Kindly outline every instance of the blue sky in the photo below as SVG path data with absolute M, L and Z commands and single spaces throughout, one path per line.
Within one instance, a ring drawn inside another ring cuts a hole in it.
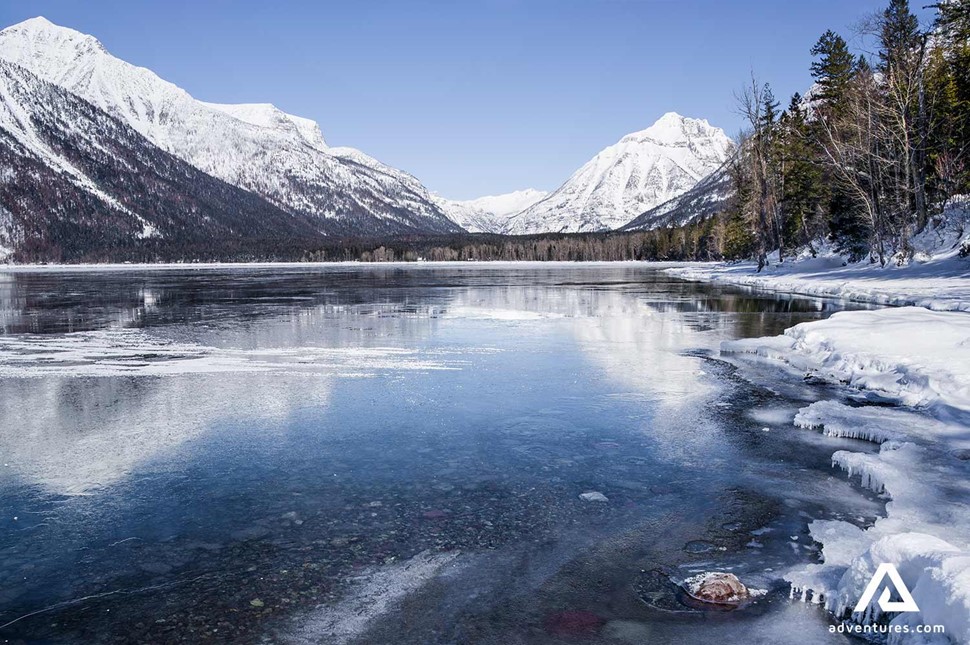
M 861 17 L 886 5 L 884 0 L 610 0 L 294 1 L 241 0 L 140 2 L 136 1 L 26 0 L 0 3 L 0 23 L 4 26 L 38 15 L 98 37 L 113 54 L 154 71 L 203 100 L 218 102 L 271 102 L 290 112 L 318 120 L 330 145 L 351 145 L 417 176 L 431 189 L 458 200 L 530 187 L 553 190 L 591 156 L 626 133 L 645 128 L 666 111 L 706 118 L 733 136 L 741 125 L 731 95 L 753 72 L 770 83 L 782 101 L 809 86 L 809 48 L 827 27 L 848 37 Z

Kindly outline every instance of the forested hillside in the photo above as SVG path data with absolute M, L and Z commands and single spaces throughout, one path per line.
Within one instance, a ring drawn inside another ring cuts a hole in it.
M 954 195 L 970 191 L 970 0 L 954 0 L 936 4 L 936 20 L 929 29 L 923 31 L 907 0 L 892 0 L 885 10 L 864 20 L 859 37 L 875 44 L 876 52 L 870 56 L 853 52 L 842 35 L 827 30 L 811 49 L 811 72 L 815 82 L 807 96 L 793 95 L 783 111 L 768 85 L 752 78 L 737 95 L 738 107 L 749 125 L 730 170 L 736 198 L 717 219 L 717 251 L 730 258 L 754 257 L 762 267 L 771 258 L 781 260 L 797 248 L 813 249 L 817 241 L 829 240 L 852 261 L 868 257 L 875 263 L 904 262 L 912 255 L 911 237 L 928 227 Z

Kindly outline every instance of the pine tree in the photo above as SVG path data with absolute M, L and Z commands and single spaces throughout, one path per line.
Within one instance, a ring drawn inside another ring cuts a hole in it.
M 750 137 L 742 137 L 739 143 L 739 154 L 732 159 L 728 168 L 734 187 L 734 195 L 725 214 L 725 224 L 723 250 L 724 257 L 732 260 L 749 258 L 759 251 L 759 237 L 756 232 L 756 223 L 752 208 L 755 190 L 750 154 L 747 152 L 750 146 Z
M 829 30 L 821 36 L 810 53 L 817 58 L 811 63 L 811 72 L 819 90 L 813 96 L 814 120 L 807 126 L 810 140 L 819 157 L 819 182 L 829 189 L 819 193 L 819 208 L 827 226 L 821 225 L 817 229 L 827 229 L 828 237 L 839 250 L 849 253 L 854 260 L 868 253 L 872 225 L 865 225 L 875 220 L 876 200 L 866 157 L 869 151 L 869 139 L 861 112 L 866 108 L 861 89 L 871 87 L 872 71 L 864 56 L 854 57 L 843 37 Z
M 827 30 L 819 39 L 809 52 L 818 59 L 811 63 L 811 74 L 818 86 L 818 92 L 813 96 L 830 110 L 837 110 L 842 106 L 856 69 L 855 60 L 843 38 L 831 30 Z
M 931 136 L 928 145 L 928 165 L 931 173 L 932 189 L 935 197 L 942 205 L 954 194 L 970 191 L 970 0 L 953 0 L 936 6 L 939 11 L 935 25 L 936 35 L 933 48 L 928 56 L 926 83 L 929 107 Z
M 948 0 L 932 6 L 938 10 L 936 25 L 938 32 L 951 42 L 965 42 L 970 40 L 970 0 Z
M 916 62 L 914 55 L 921 47 L 923 39 L 920 29 L 918 19 L 910 10 L 908 0 L 890 0 L 890 5 L 884 12 L 881 20 L 879 37 L 881 48 L 878 54 L 880 62 L 879 71 L 891 74 L 904 74 L 910 71 Z
M 821 216 L 821 201 L 823 192 L 822 177 L 819 155 L 802 104 L 802 97 L 797 93 L 792 96 L 789 106 L 780 118 L 779 137 L 780 160 L 782 168 L 782 194 L 781 203 L 785 226 L 783 238 L 793 249 L 801 245 L 808 245 L 813 255 L 815 251 L 811 241 L 821 233 L 818 221 Z

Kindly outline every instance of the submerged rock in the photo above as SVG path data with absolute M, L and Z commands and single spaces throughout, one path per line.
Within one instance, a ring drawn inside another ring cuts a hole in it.
M 590 492 L 585 492 L 579 495 L 580 499 L 587 502 L 608 502 L 609 500 L 605 495 L 600 492 L 596 491 L 588 491 Z
M 756 590 L 749 590 L 734 574 L 723 572 L 706 572 L 687 579 L 683 582 L 682 587 L 689 596 L 698 601 L 724 607 L 739 607 L 764 592 Z

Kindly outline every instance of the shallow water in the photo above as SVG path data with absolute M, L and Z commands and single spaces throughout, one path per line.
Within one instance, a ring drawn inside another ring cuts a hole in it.
M 805 524 L 817 516 L 869 521 L 882 507 L 829 469 L 833 447 L 860 443 L 819 437 L 790 427 L 796 407 L 827 392 L 795 380 L 768 392 L 737 378 L 732 367 L 711 358 L 722 339 L 776 334 L 798 322 L 827 316 L 843 305 L 678 281 L 647 264 L 328 266 L 0 273 L 0 637 L 15 642 L 538 642 L 693 642 L 708 638 L 738 642 L 777 642 L 796 629 L 799 643 L 833 642 L 824 613 L 789 600 L 777 578 L 786 567 L 818 558 Z M 769 595 L 743 612 L 710 613 L 680 604 L 668 581 L 708 569 L 731 570 Z M 609 501 L 583 501 L 579 495 L 594 490 Z

